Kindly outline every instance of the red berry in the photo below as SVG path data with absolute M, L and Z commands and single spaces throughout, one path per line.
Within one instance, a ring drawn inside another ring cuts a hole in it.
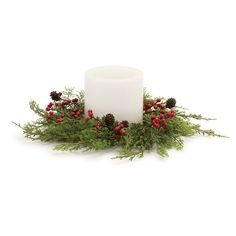
M 114 138 L 118 140 L 119 138 L 120 140 L 120 135 L 116 134 L 115 133 Z
M 124 128 L 124 124 L 122 123 L 119 125 L 120 129 Z
M 151 105 L 150 103 L 146 105 L 147 108 L 151 108 L 152 107 L 152 103 Z
M 69 113 L 73 116 L 77 113 L 74 112 Z
M 126 130 L 124 129 L 123 128 L 120 132 L 121 135 L 125 135 L 126 134 Z
M 50 111 L 51 109 L 52 108 L 48 107 L 47 106 L 46 111 Z
M 51 111 L 48 113 L 52 116 L 54 113 L 55 112 Z
M 162 119 L 162 123 L 164 126 L 168 124 L 167 123 L 166 119 Z
M 62 120 L 60 119 L 57 119 L 55 120 L 57 124 L 58 122 L 58 124 L 62 122 Z
M 71 100 L 65 100 L 62 102 L 63 106 L 66 106 L 70 104 L 71 102 Z
M 85 112 L 83 111 L 85 110 L 81 109 L 78 111 L 82 114 Z
M 156 123 L 154 123 L 153 126 L 155 128 L 160 128 L 161 127 L 160 124 Z
M 153 125 L 154 123 L 158 123 L 160 121 L 156 118 L 152 120 Z
M 147 114 L 151 113 L 151 110 L 149 109 L 144 112 Z
M 159 120 L 160 116 L 156 115 L 154 116 L 152 116 L 152 120 Z
M 82 115 L 81 114 L 78 110 L 75 115 L 78 116 Z
M 51 118 L 51 117 L 48 113 L 46 116 L 47 121 L 48 120 L 52 119 Z
M 163 119 L 164 117 L 164 115 L 162 113 L 160 116 L 160 119 Z
M 91 117 L 93 116 L 93 111 L 92 110 L 88 110 L 88 116 Z
M 161 99 L 159 98 L 157 98 L 157 102 L 161 102 Z
M 48 105 L 48 107 L 52 108 L 51 107 L 53 106 L 53 103 L 51 101 Z
M 84 118 L 84 122 L 87 123 L 89 121 L 89 117 L 85 117 L 87 118 Z
M 61 114 L 60 117 L 63 118 L 66 116 L 63 114 Z
M 169 111 L 171 112 L 171 116 L 172 118 L 175 117 L 175 111 L 173 110 Z
M 154 105 L 153 107 L 154 109 L 158 109 L 158 105 Z
M 119 132 L 120 130 L 120 126 L 118 126 L 114 128 L 115 133 L 116 132 Z

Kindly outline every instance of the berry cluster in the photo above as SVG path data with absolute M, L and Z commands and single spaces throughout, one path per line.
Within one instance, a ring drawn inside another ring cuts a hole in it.
M 80 110 L 76 110 L 71 112 L 70 113 L 71 116 L 77 118 L 75 117 L 79 117 L 83 115 L 84 114 L 84 110 L 82 109 L 78 109 Z
M 160 109 L 162 110 L 166 108 L 164 104 L 161 103 L 161 99 L 159 98 L 155 99 L 157 100 L 151 99 L 146 100 L 144 105 L 143 107 L 144 113 L 148 114 L 155 110 Z
M 91 119 L 93 118 L 93 112 L 90 108 L 90 110 L 88 110 L 88 116 L 84 118 L 84 122 L 86 123 Z
M 122 137 L 121 136 L 127 135 L 126 134 L 126 129 L 128 125 L 127 126 L 127 121 L 124 121 L 120 122 L 114 129 L 114 133 L 115 131 L 114 138 L 118 140 Z
M 167 124 L 167 120 L 168 118 L 173 119 L 174 119 L 175 115 L 175 111 L 173 110 L 168 111 L 164 110 L 163 114 L 155 115 L 151 117 L 152 122 L 152 126 L 155 128 L 162 130 L 163 130 L 163 129 Z
M 51 99 L 55 102 L 50 102 L 47 106 L 45 110 L 46 112 L 45 116 L 46 120 L 53 120 L 57 123 L 60 124 L 66 116 L 79 117 L 84 113 L 83 109 L 78 109 L 78 106 L 76 106 L 78 102 L 78 98 L 73 98 L 72 100 L 68 99 L 64 99 L 62 98 L 62 94 L 63 93 L 54 91 L 50 93 Z
M 46 120 L 48 120 L 52 119 L 53 115 L 54 117 L 55 112 L 51 110 L 53 110 L 53 107 L 54 103 L 50 102 L 47 106 L 45 110 L 46 110 L 46 114 L 45 115 Z
M 159 129 L 163 129 L 163 127 L 167 125 L 167 121 L 164 115 L 162 114 L 160 115 L 152 116 L 152 123 L 153 127 Z
M 150 99 L 146 100 L 144 106 L 144 113 L 148 115 L 148 118 L 150 113 L 151 122 L 152 126 L 157 129 L 163 130 L 164 128 L 167 124 L 167 120 L 170 119 L 174 119 L 175 115 L 175 111 L 171 108 L 175 107 L 176 103 L 176 101 L 174 98 L 170 98 L 165 101 L 167 102 L 161 102 L 163 101 L 159 98 L 155 99 L 157 100 Z
M 175 107 L 176 103 L 176 100 L 173 98 L 169 98 L 164 104 L 161 99 L 162 98 L 157 98 L 156 100 L 152 99 L 150 99 L 146 100 L 143 108 L 144 112 L 147 114 L 151 113 L 153 111 L 158 110 L 156 109 L 165 110 L 167 108 L 171 109 L 171 108 Z
M 46 120 L 55 120 L 56 123 L 60 124 L 65 116 L 65 114 L 61 113 L 61 114 L 57 112 L 54 106 L 56 106 L 56 104 L 55 104 L 51 102 L 50 102 L 46 108 L 46 112 L 45 116 Z
M 60 92 L 54 91 L 50 93 L 51 98 L 53 101 L 48 104 L 46 108 L 45 119 L 55 121 L 58 125 L 62 122 L 65 117 L 69 119 L 82 118 L 86 124 L 90 119 L 94 119 L 93 111 L 91 109 L 87 111 L 87 115 L 88 116 L 84 117 L 84 111 L 83 107 L 79 102 L 78 98 L 69 99 L 65 99 Z M 170 98 L 163 102 L 161 98 L 155 99 L 146 99 L 143 108 L 144 114 L 151 120 L 151 124 L 154 128 L 158 129 L 163 130 L 167 123 L 168 119 L 174 119 L 175 115 L 175 112 L 172 108 L 176 106 L 176 101 L 174 98 Z M 126 135 L 126 129 L 128 126 L 128 121 L 123 121 L 117 124 L 115 120 L 114 114 L 108 113 L 100 122 L 99 119 L 97 123 L 94 127 L 97 129 L 101 128 L 104 125 L 109 128 L 114 129 L 114 138 L 118 140 L 123 136 Z
M 166 99 L 161 97 L 154 98 L 144 91 L 142 102 L 143 102 L 143 112 L 141 104 L 141 112 L 142 118 L 139 123 L 130 123 L 119 118 L 120 114 L 116 114 L 118 119 L 112 114 L 112 109 L 101 117 L 97 115 L 96 109 L 92 106 L 90 108 L 94 109 L 94 115 L 92 110 L 87 110 L 84 112 L 85 97 L 84 90 L 76 94 L 72 88 L 67 88 L 62 93 L 54 91 L 50 93 L 51 99 L 46 107 L 42 109 L 35 100 L 31 101 L 29 105 L 32 111 L 38 115 L 40 118 L 32 122 L 28 122 L 24 125 L 13 123 L 22 129 L 25 136 L 31 139 L 56 143 L 55 150 L 62 151 L 75 151 L 80 149 L 93 150 L 100 150 L 115 147 L 121 147 L 120 152 L 116 158 L 122 159 L 127 158 L 131 160 L 136 157 L 142 157 L 145 151 L 148 151 L 155 147 L 158 154 L 162 156 L 167 156 L 169 149 L 173 148 L 182 149 L 184 142 L 183 136 L 205 135 L 219 137 L 227 137 L 216 133 L 211 129 L 204 129 L 197 123 L 191 121 L 192 119 L 199 120 L 212 120 L 201 116 L 201 114 L 190 114 L 180 107 L 176 106 L 176 100 L 173 98 Z M 123 107 L 124 103 L 113 103 L 114 108 Z M 132 112 L 133 108 L 128 111 Z M 109 96 L 105 99 L 110 99 Z

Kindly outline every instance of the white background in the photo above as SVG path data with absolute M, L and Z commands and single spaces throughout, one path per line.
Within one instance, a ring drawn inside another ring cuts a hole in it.
M 129 0 L 43 1 L 24 1 L 0 0 L 0 99 L 1 103 L 0 124 L 0 235 L 48 236 L 127 235 L 179 235 L 183 236 L 216 235 L 236 236 L 236 173 L 235 128 L 236 112 L 235 87 L 233 83 L 236 77 L 236 6 L 234 0 L 185 0 L 174 1 Z M 197 137 L 186 140 L 185 149 L 181 152 L 171 150 L 169 158 L 161 159 L 154 152 L 132 162 L 128 161 L 110 160 L 116 154 L 112 152 L 90 153 L 61 153 L 53 152 L 50 144 L 33 143 L 23 137 L 21 131 L 10 123 L 12 120 L 23 123 L 36 118 L 28 108 L 28 102 L 31 98 L 35 99 L 44 107 L 48 102 L 50 90 L 62 90 L 64 86 L 72 86 L 82 90 L 84 73 L 87 68 L 102 65 L 121 65 L 137 67 L 145 73 L 145 86 L 156 96 L 175 97 L 180 105 L 190 108 L 191 112 L 201 113 L 206 116 L 217 117 L 217 121 L 207 123 L 203 122 L 204 127 L 212 128 L 232 138 L 225 139 Z

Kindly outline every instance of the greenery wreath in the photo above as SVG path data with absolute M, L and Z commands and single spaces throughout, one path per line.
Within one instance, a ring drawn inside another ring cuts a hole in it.
M 192 119 L 199 120 L 214 120 L 209 118 L 205 118 L 197 114 L 187 114 L 184 108 L 176 106 L 176 101 L 173 97 L 168 99 L 162 98 L 153 98 L 148 92 L 144 91 L 143 102 L 143 123 L 130 123 L 124 120 L 120 122 L 116 121 L 113 114 L 108 114 L 102 117 L 95 117 L 92 110 L 88 110 L 87 114 L 84 114 L 84 91 L 77 92 L 72 88 L 65 88 L 64 92 L 58 92 L 54 91 L 50 93 L 51 101 L 45 109 L 40 108 L 38 104 L 34 101 L 30 101 L 30 108 L 40 117 L 35 121 L 29 122 L 23 125 L 15 123 L 14 124 L 22 128 L 24 135 L 28 138 L 45 142 L 55 142 L 54 150 L 63 151 L 90 150 L 100 150 L 115 147 L 120 147 L 119 153 L 115 158 L 127 158 L 131 160 L 136 157 L 143 157 L 145 151 L 150 151 L 155 147 L 158 154 L 163 157 L 168 155 L 168 149 L 174 148 L 179 150 L 183 148 L 184 144 L 183 137 L 187 137 L 197 135 L 204 135 L 220 137 L 227 137 L 216 133 L 210 129 L 202 129 L 199 124 L 192 123 Z

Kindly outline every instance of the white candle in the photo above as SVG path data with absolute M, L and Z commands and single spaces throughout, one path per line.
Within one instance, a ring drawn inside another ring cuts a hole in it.
M 90 69 L 85 73 L 85 112 L 87 113 L 88 109 L 92 109 L 95 116 L 101 117 L 109 113 L 112 113 L 118 121 L 127 120 L 134 123 L 142 122 L 143 114 L 143 75 L 141 71 L 133 68 L 128 67 L 116 66 L 106 66 L 102 67 L 98 67 Z

